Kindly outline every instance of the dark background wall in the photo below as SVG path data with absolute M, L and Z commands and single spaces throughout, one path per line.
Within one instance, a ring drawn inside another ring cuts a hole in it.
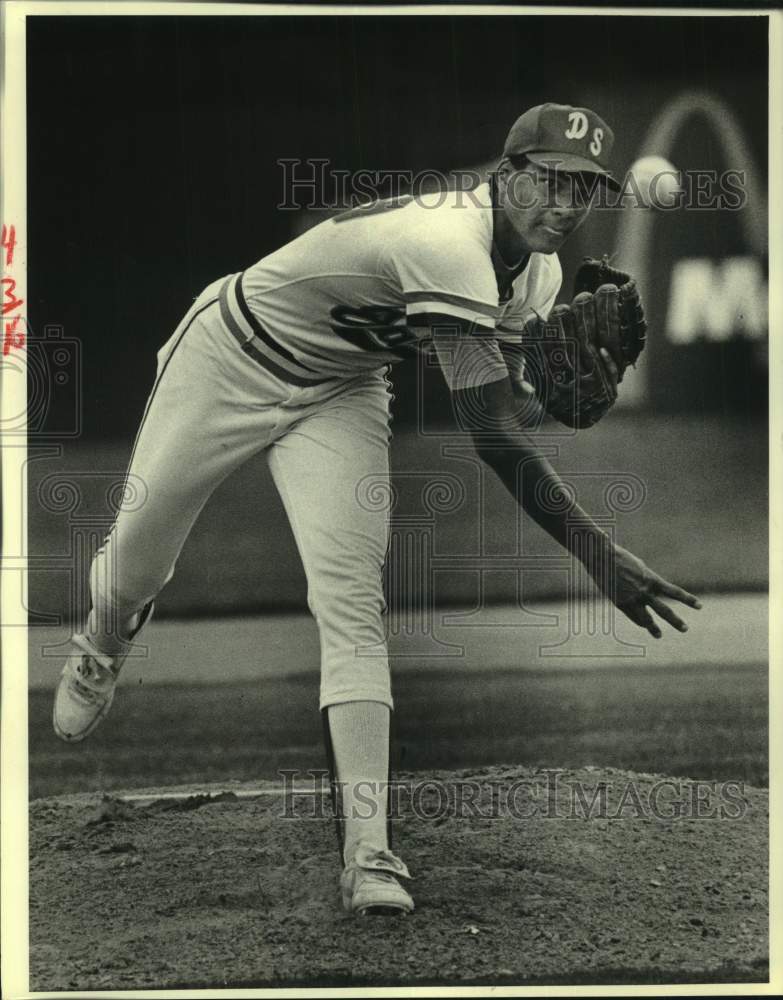
M 246 266 L 287 240 L 310 219 L 276 208 L 284 195 L 279 158 L 326 158 L 339 170 L 443 170 L 485 164 L 498 154 L 509 125 L 525 108 L 549 100 L 593 106 L 616 130 L 615 173 L 624 175 L 656 116 L 685 93 L 700 91 L 720 102 L 749 145 L 748 163 L 727 163 L 717 128 L 698 114 L 687 121 L 667 155 L 682 169 L 755 167 L 762 193 L 767 183 L 767 26 L 764 18 L 572 17 L 141 17 L 28 18 L 28 99 L 30 364 L 48 358 L 37 370 L 40 426 L 61 445 L 53 453 L 31 447 L 29 468 L 30 610 L 33 622 L 80 621 L 84 612 L 86 567 L 112 521 L 107 486 L 122 483 L 134 435 L 155 373 L 155 353 L 205 283 Z M 764 588 L 767 580 L 767 493 L 766 330 L 715 337 L 706 329 L 691 345 L 674 344 L 665 324 L 671 274 L 679 259 L 753 259 L 763 270 L 763 247 L 749 245 L 740 213 L 653 213 L 645 298 L 651 339 L 639 368 L 646 381 L 641 404 L 616 409 L 584 435 L 549 438 L 560 473 L 587 492 L 579 500 L 601 515 L 607 477 L 637 477 L 646 492 L 644 505 L 617 515 L 617 537 L 664 575 L 697 591 Z M 521 520 L 530 551 L 557 554 L 556 545 L 519 513 L 492 476 L 479 489 L 463 462 L 444 456 L 452 423 L 446 386 L 435 369 L 423 373 L 423 425 L 417 426 L 417 365 L 397 365 L 392 463 L 401 497 L 398 514 L 419 509 L 416 491 L 434 476 L 464 478 L 467 500 L 462 509 L 436 517 L 434 550 L 458 568 L 415 585 L 442 604 L 506 601 L 564 594 L 562 572 L 491 573 L 475 570 L 473 540 L 479 521 L 490 552 L 508 552 Z M 306 586 L 298 554 L 262 455 L 217 490 L 185 546 L 174 578 L 158 602 L 158 616 L 242 612 L 304 605 Z M 565 300 L 580 257 L 617 249 L 624 213 L 596 212 L 563 250 Z M 726 307 L 742 311 L 742 293 Z M 52 325 L 62 337 L 43 336 Z
M 618 173 L 628 166 L 649 123 L 663 104 L 686 88 L 703 88 L 731 105 L 762 172 L 766 169 L 767 70 L 764 18 L 572 17 L 114 17 L 28 18 L 29 302 L 34 337 L 53 323 L 78 342 L 83 372 L 82 436 L 125 439 L 134 432 L 154 373 L 154 355 L 199 289 L 213 278 L 244 267 L 290 238 L 294 220 L 276 207 L 282 196 L 281 158 L 327 157 L 337 169 L 440 170 L 482 162 L 495 155 L 511 122 L 523 109 L 546 100 L 593 105 L 616 128 Z M 737 344 L 727 346 L 730 364 L 712 364 L 716 399 L 730 391 L 737 407 L 755 408 L 766 373 L 736 358 Z M 583 229 L 564 254 L 566 285 L 581 254 L 611 249 L 618 221 L 612 213 Z M 696 121 L 679 140 L 676 154 L 688 166 L 713 165 L 715 135 Z M 397 420 L 403 426 L 413 420 L 411 370 L 398 369 Z M 69 423 L 73 400 L 55 391 L 48 418 L 53 429 Z M 431 379 L 432 406 L 447 414 L 446 394 L 439 380 Z

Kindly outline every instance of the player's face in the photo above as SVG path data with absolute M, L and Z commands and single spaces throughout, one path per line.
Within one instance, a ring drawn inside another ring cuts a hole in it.
M 584 187 L 577 176 L 549 170 L 530 164 L 521 170 L 502 168 L 499 172 L 499 200 L 507 221 L 514 234 L 530 252 L 554 253 L 565 241 L 584 221 L 590 209 L 590 200 L 585 195 Z

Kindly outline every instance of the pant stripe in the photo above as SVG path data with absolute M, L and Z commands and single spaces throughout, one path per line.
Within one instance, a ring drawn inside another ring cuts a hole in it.
M 204 311 L 212 306 L 219 300 L 215 296 L 193 313 L 165 360 L 160 372 L 156 377 L 145 408 L 134 442 L 129 463 L 129 469 L 133 461 L 141 434 L 159 385 L 174 354 L 193 323 Z
M 145 407 L 134 441 L 124 480 L 123 492 L 124 494 L 140 438 L 158 388 L 165 373 L 170 361 L 192 324 L 204 311 L 217 303 L 218 299 L 216 297 L 211 299 L 194 312 L 180 334 L 156 377 Z M 109 536 L 116 526 L 116 521 L 94 558 L 97 559 L 105 550 Z

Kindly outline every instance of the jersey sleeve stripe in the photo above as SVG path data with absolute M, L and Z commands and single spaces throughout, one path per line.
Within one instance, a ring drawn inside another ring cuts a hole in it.
M 466 319 L 441 312 L 433 313 L 426 312 L 413 315 L 408 317 L 407 325 L 409 329 L 419 329 L 428 328 L 432 336 L 459 336 L 464 338 L 468 337 L 475 340 L 496 337 L 496 332 L 490 321 L 483 320 L 479 325 L 474 316 Z
M 439 299 L 431 299 L 406 304 L 406 315 L 412 318 L 425 314 L 436 315 L 440 317 L 450 317 L 475 323 L 480 317 L 480 325 L 486 328 L 493 328 L 495 322 L 494 317 L 483 312 L 477 316 L 477 310 L 473 308 L 468 308 L 452 303 L 447 303 Z
M 423 303 L 440 303 L 440 310 L 430 309 L 428 311 L 447 311 L 441 307 L 445 304 L 468 310 L 481 315 L 496 318 L 500 311 L 497 306 L 465 297 L 432 290 L 430 291 L 419 291 L 405 292 L 404 297 L 409 313 L 411 309 L 411 304 Z

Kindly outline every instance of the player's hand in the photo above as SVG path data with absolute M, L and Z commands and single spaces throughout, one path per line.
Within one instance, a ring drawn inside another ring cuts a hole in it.
M 652 570 L 641 559 L 616 544 L 612 549 L 612 558 L 605 562 L 599 571 L 597 567 L 587 567 L 597 585 L 630 620 L 646 630 L 655 638 L 661 638 L 661 630 L 651 611 L 680 632 L 687 632 L 688 626 L 664 599 L 675 600 L 697 610 L 703 606 L 696 597 L 678 586 L 666 580 Z

